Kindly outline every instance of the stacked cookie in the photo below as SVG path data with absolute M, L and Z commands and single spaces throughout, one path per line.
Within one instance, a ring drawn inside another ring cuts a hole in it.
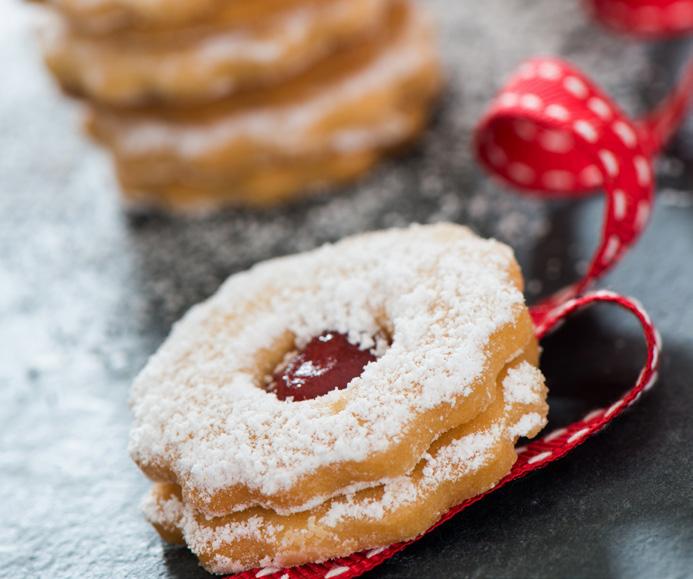
M 130 449 L 133 459 L 155 483 L 145 503 L 145 514 L 165 540 L 186 543 L 208 571 L 225 573 L 258 567 L 282 567 L 323 560 L 408 539 L 424 531 L 451 507 L 494 486 L 509 471 L 516 459 L 515 443 L 520 436 L 534 436 L 546 422 L 546 388 L 537 364 L 537 344 L 521 291 L 521 275 L 508 247 L 478 238 L 461 226 L 435 225 L 361 235 L 304 254 L 273 260 L 230 278 L 215 296 L 189 313 L 135 381 L 132 394 L 134 420 Z
M 47 0 L 54 8 L 54 24 L 48 28 L 44 49 L 47 64 L 65 90 L 89 102 L 89 130 L 113 153 L 122 187 L 129 202 L 175 209 L 206 209 L 228 204 L 267 205 L 323 186 L 348 181 L 364 173 L 379 157 L 411 140 L 421 131 L 440 85 L 440 71 L 431 24 L 409 0 L 233 0 L 94 0 Z

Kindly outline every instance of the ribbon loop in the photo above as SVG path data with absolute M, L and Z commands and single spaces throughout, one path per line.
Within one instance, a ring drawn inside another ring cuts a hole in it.
M 551 432 L 529 444 L 511 473 L 508 477 L 517 478 L 526 472 L 533 469 L 526 466 L 545 461 L 531 460 L 539 454 L 551 451 L 550 460 L 548 454 L 545 460 L 549 462 L 564 455 L 591 435 L 597 432 L 615 417 L 638 400 L 644 391 L 649 390 L 657 380 L 662 343 L 661 337 L 642 305 L 636 300 L 608 291 L 596 291 L 567 301 L 544 313 L 539 320 L 535 316 L 535 333 L 540 340 L 554 330 L 569 316 L 597 303 L 608 303 L 613 304 L 631 313 L 636 317 L 642 328 L 647 348 L 646 361 L 633 387 L 625 392 L 620 398 L 605 409 L 593 410 L 583 418 L 558 431 Z M 525 471 L 517 474 L 516 469 Z
M 602 238 L 584 278 L 549 301 L 547 307 L 583 292 L 588 285 L 616 263 L 627 248 L 634 243 L 647 222 L 651 209 L 653 190 L 652 159 L 647 153 L 643 131 L 622 112 L 617 105 L 577 69 L 558 59 L 534 59 L 522 65 L 506 86 L 497 96 L 478 127 L 475 142 L 478 157 L 490 172 L 517 188 L 545 196 L 584 196 L 600 185 L 608 197 Z

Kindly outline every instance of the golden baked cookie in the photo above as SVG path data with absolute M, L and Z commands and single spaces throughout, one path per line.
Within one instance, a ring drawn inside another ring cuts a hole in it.
M 231 573 L 257 567 L 285 567 L 342 556 L 366 549 L 382 547 L 417 536 L 438 520 L 450 508 L 492 487 L 509 472 L 516 459 L 515 443 L 520 436 L 535 436 L 547 422 L 546 390 L 541 373 L 537 369 L 537 351 L 534 343 L 528 350 L 508 365 L 499 377 L 496 397 L 489 407 L 474 419 L 445 433 L 435 441 L 411 473 L 390 478 L 378 486 L 333 498 L 307 511 L 284 515 L 263 508 L 255 508 L 211 520 L 183 503 L 179 489 L 174 484 L 156 483 L 143 505 L 146 516 L 165 540 L 188 545 L 208 571 L 215 573 Z
M 342 46 L 374 32 L 384 23 L 391 0 L 256 0 L 250 3 L 232 2 L 224 5 L 209 19 L 189 26 L 156 30 L 127 30 L 109 34 L 82 33 L 62 17 L 57 14 L 50 26 L 45 27 L 44 54 L 46 63 L 63 88 L 70 93 L 115 106 L 127 106 L 154 103 L 181 105 L 210 102 L 240 90 L 276 83 L 299 73 Z
M 145 108 L 131 111 L 94 105 L 88 125 L 94 137 L 114 153 L 118 175 L 128 201 L 136 205 L 154 206 L 174 210 L 205 211 L 225 205 L 266 205 L 296 197 L 308 191 L 358 178 L 386 153 L 403 145 L 420 133 L 441 83 L 439 62 L 430 23 L 418 9 L 404 1 L 395 1 L 382 31 L 331 56 L 304 73 L 276 86 L 247 91 L 208 105 L 186 109 Z
M 442 224 L 390 230 L 356 236 L 303 254 L 268 261 L 230 278 L 214 296 L 187 314 L 134 382 L 131 401 L 134 419 L 130 442 L 131 457 L 152 480 L 180 485 L 185 503 L 208 516 L 218 516 L 258 506 L 284 515 L 314 507 L 335 496 L 409 473 L 439 436 L 475 418 L 493 402 L 498 377 L 507 363 L 536 345 L 531 322 L 523 299 L 521 274 L 510 249 L 497 242 L 480 239 L 462 226 Z M 376 356 L 346 387 L 307 401 L 281 397 L 265 385 L 287 353 L 304 347 L 314 338 L 332 330 Z

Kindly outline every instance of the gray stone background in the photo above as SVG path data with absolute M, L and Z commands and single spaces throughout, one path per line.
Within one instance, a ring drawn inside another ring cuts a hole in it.
M 79 107 L 59 95 L 42 69 L 32 33 L 33 8 L 10 0 L 0 0 L 0 475 L 0 577 L 206 577 L 185 549 L 165 547 L 142 519 L 137 505 L 148 484 L 127 458 L 128 388 L 132 379 L 184 310 L 212 293 L 227 276 L 267 257 L 301 250 L 360 231 L 412 222 L 457 221 L 514 245 L 527 276 L 529 300 L 575 279 L 584 269 L 595 243 L 601 220 L 601 200 L 550 203 L 523 198 L 489 180 L 472 161 L 469 145 L 472 127 L 506 75 L 524 58 L 540 54 L 563 55 L 580 65 L 631 113 L 643 111 L 665 92 L 692 46 L 684 41 L 654 44 L 619 38 L 588 21 L 577 0 L 427 1 L 440 23 L 448 86 L 433 124 L 418 147 L 404 157 L 385 164 L 357 185 L 313 200 L 269 212 L 230 212 L 204 219 L 126 215 L 120 208 L 108 159 L 78 133 Z M 653 222 L 639 245 L 601 285 L 641 298 L 661 329 L 666 346 L 660 382 L 636 407 L 565 459 L 488 497 L 374 572 L 371 577 L 693 577 L 692 411 L 693 339 L 693 128 L 690 121 L 658 165 L 659 191 Z M 551 423 L 559 425 L 611 400 L 634 380 L 643 349 L 635 325 L 624 317 L 599 308 L 576 319 L 547 341 L 543 364 L 551 389 Z

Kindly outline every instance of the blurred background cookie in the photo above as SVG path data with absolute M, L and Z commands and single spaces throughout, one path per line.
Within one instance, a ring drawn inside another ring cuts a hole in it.
M 172 19 L 145 16 L 156 6 L 165 13 L 168 9 L 164 1 L 134 5 L 124 1 L 100 2 L 95 4 L 121 14 L 109 27 L 93 25 L 94 14 L 69 0 L 54 0 L 51 21 L 44 35 L 44 54 L 47 65 L 66 92 L 84 98 L 88 104 L 88 126 L 92 135 L 113 154 L 124 197 L 132 206 L 180 211 L 206 212 L 227 205 L 266 206 L 359 178 L 384 156 L 413 141 L 425 125 L 442 80 L 433 26 L 422 10 L 406 0 L 262 0 L 249 4 L 238 2 L 200 4 L 199 11 L 179 0 L 171 0 Z
M 202 107 L 166 109 L 151 107 L 124 111 L 110 107 L 94 106 L 89 117 L 89 128 L 94 137 L 112 151 L 126 199 L 139 205 L 158 205 L 174 210 L 206 210 L 226 204 L 267 205 L 301 195 L 311 190 L 355 179 L 369 169 L 382 155 L 412 140 L 424 126 L 432 100 L 439 90 L 440 76 L 436 52 L 432 49 L 430 24 L 416 9 L 401 1 L 393 6 L 383 31 L 332 55 L 304 73 L 276 86 L 245 92 Z

